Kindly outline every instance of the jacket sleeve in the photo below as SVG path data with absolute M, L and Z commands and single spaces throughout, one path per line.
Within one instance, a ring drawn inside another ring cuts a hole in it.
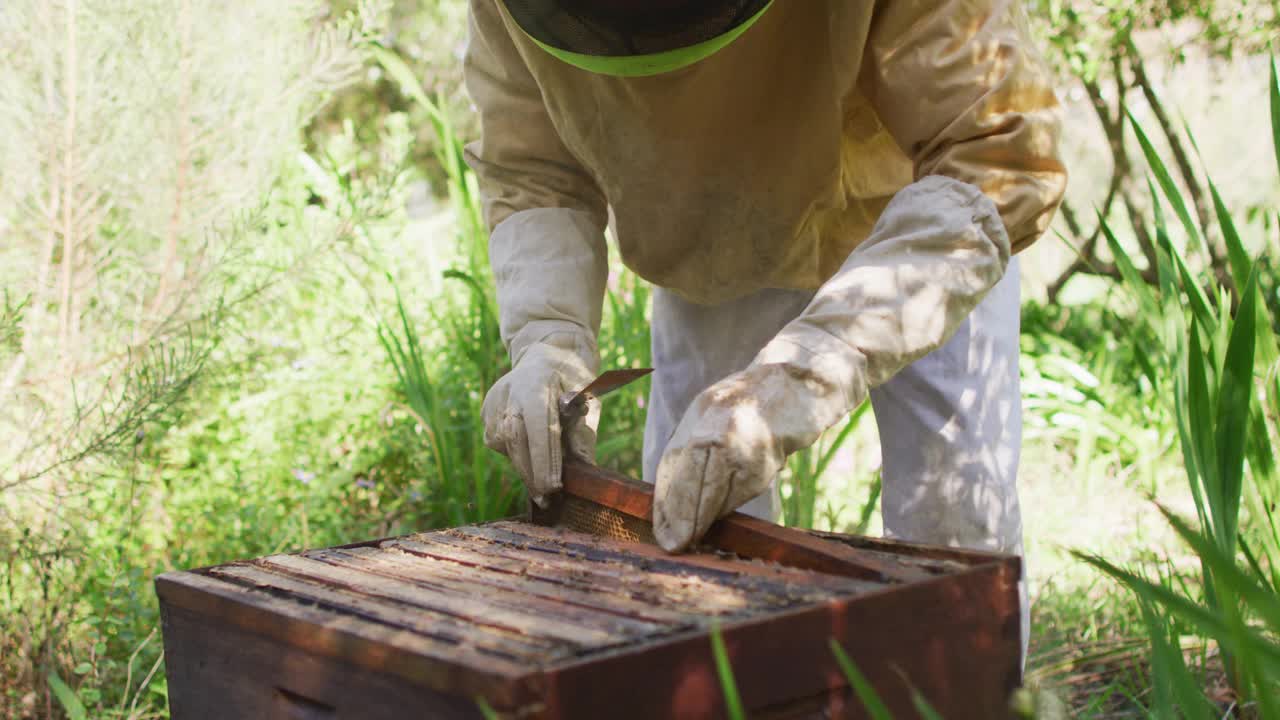
M 529 345 L 557 332 L 572 331 L 593 347 L 599 330 L 607 267 L 607 248 L 603 234 L 607 221 L 607 202 L 595 181 L 566 148 L 547 111 L 542 93 L 511 35 L 513 31 L 496 0 L 470 0 L 469 39 L 463 65 L 465 85 L 480 117 L 481 139 L 466 146 L 466 160 L 477 175 L 485 221 L 490 230 L 490 258 L 497 288 L 502 336 L 514 361 Z
M 1019 0 L 878 0 L 868 41 L 863 87 L 886 127 L 914 163 L 916 180 L 936 174 L 974 185 L 994 202 L 1006 227 L 1013 253 L 1024 249 L 1045 231 L 1065 192 L 1066 170 L 1059 156 L 1060 118 L 1050 76 L 1033 45 L 1025 15 Z

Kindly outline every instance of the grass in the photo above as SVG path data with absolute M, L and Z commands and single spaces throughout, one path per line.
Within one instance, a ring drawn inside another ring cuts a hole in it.
M 1140 313 L 1134 341 L 1154 350 L 1154 360 L 1145 366 L 1148 383 L 1163 389 L 1178 431 L 1182 460 L 1195 508 L 1195 525 L 1161 506 L 1161 514 L 1199 561 L 1201 573 L 1190 582 L 1179 572 L 1150 573 L 1124 568 L 1094 553 L 1077 553 L 1077 557 L 1122 583 L 1138 600 L 1149 645 L 1150 697 L 1144 703 L 1155 717 L 1215 717 L 1223 711 L 1204 697 L 1204 680 L 1188 662 L 1179 638 L 1185 630 L 1215 642 L 1232 696 L 1231 704 L 1268 718 L 1280 712 L 1280 643 L 1280 585 L 1275 572 L 1279 558 L 1271 512 L 1275 502 L 1273 443 L 1276 404 L 1273 386 L 1278 346 L 1267 307 L 1260 296 L 1254 262 L 1246 252 L 1237 229 L 1211 181 L 1222 241 L 1227 247 L 1236 297 L 1229 288 L 1193 272 L 1183 249 L 1173 243 L 1154 189 L 1158 286 L 1149 287 L 1112 229 L 1103 220 L 1104 234 Z M 1191 217 L 1187 203 L 1137 120 L 1129 118 L 1161 193 L 1181 222 L 1187 251 L 1207 249 L 1208 243 Z M 1269 521 L 1253 533 L 1241 535 L 1240 516 L 1245 493 L 1246 460 L 1257 506 Z M 1273 103 L 1274 142 L 1280 143 L 1280 101 Z M 1274 60 L 1270 75 L 1272 99 L 1280 96 Z

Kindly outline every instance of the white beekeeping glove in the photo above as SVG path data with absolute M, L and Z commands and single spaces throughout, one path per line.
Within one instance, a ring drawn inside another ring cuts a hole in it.
M 587 461 L 593 461 L 599 402 L 588 405 L 588 414 L 562 429 L 558 401 L 562 393 L 579 391 L 594 379 L 600 362 L 596 342 L 607 273 L 607 255 L 602 232 L 588 213 L 562 208 L 520 211 L 500 223 L 491 234 L 490 251 L 498 297 L 502 336 L 512 359 L 512 369 L 487 392 L 482 409 L 485 445 L 508 456 L 524 480 L 532 500 L 544 508 L 549 495 L 560 490 L 564 448 Z
M 882 384 L 907 365 L 945 343 L 966 316 L 1003 274 L 1009 256 L 1009 240 L 995 205 L 974 186 L 949 178 L 931 175 L 901 190 L 886 208 L 870 237 L 852 253 L 838 272 L 820 288 L 806 309 L 760 351 L 750 366 L 707 388 L 693 401 L 667 445 L 657 471 L 654 507 L 654 530 L 661 547 L 676 552 L 699 540 L 714 521 L 767 489 L 782 468 L 787 455 L 812 444 L 824 430 L 845 417 L 864 400 L 869 388 Z
M 515 362 L 511 371 L 498 380 L 486 396 L 483 407 L 485 445 L 508 456 L 525 482 L 531 499 L 545 508 L 547 496 L 561 489 L 562 445 L 572 454 L 589 462 L 593 462 L 600 403 L 590 403 L 586 417 L 573 420 L 568 428 L 562 427 L 557 400 L 563 393 L 579 391 L 594 379 L 594 348 L 581 333 L 571 331 L 554 333 L 528 347 Z

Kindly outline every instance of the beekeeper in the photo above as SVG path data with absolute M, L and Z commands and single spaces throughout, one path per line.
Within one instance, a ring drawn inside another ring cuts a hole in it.
M 870 396 L 883 444 L 883 527 L 892 538 L 1020 553 L 1022 532 L 1015 482 L 1020 446 L 1018 253 L 1044 232 L 1065 188 L 1055 96 L 1015 0 L 471 0 L 465 82 L 481 117 L 481 140 L 467 148 L 483 196 L 504 339 L 514 366 L 484 398 L 485 441 L 512 460 L 538 503 L 560 487 L 563 431 L 571 452 L 591 457 L 596 433 L 590 423 L 561 428 L 556 398 L 589 382 L 598 371 L 597 343 L 607 276 L 606 225 L 611 222 L 624 264 L 653 284 L 651 393 L 644 444 L 644 480 L 655 484 L 654 531 L 662 547 L 676 552 L 696 541 L 717 518 L 737 508 L 773 519 L 780 509 L 775 480 L 788 454 L 808 446 Z

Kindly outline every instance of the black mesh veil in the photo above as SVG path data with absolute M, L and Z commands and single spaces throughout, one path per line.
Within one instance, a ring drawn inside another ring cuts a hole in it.
M 546 45 L 576 53 L 599 56 L 629 56 L 653 54 L 691 46 L 718 37 L 750 19 L 768 4 L 767 0 L 503 0 L 512 17 L 526 33 Z

